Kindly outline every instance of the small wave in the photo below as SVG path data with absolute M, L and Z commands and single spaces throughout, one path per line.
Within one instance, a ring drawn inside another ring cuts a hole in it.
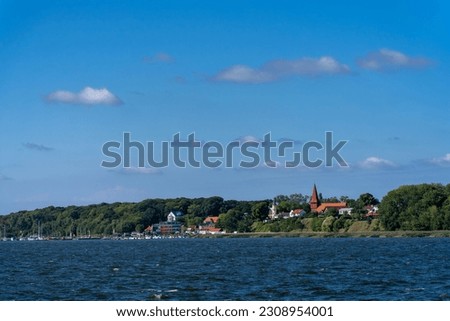
M 439 300 L 445 301 L 449 301 L 450 299 L 450 295 L 446 293 L 442 293 L 444 294 L 439 295 Z
M 406 288 L 405 291 L 408 292 L 420 291 L 424 291 L 426 289 L 422 287 L 418 287 L 420 288 Z

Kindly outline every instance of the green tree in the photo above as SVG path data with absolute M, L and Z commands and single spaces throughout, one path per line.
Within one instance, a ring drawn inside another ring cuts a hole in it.
M 267 219 L 269 212 L 269 202 L 258 202 L 252 206 L 252 216 L 253 220 L 262 221 L 266 219 Z
M 239 222 L 242 217 L 242 213 L 241 213 L 236 210 L 232 209 L 227 212 L 227 213 L 219 215 L 219 219 L 217 225 L 220 228 L 228 232 L 232 232 L 237 231 Z
M 379 204 L 379 200 L 372 195 L 373 194 L 368 193 L 364 193 L 359 196 L 358 201 L 360 201 L 361 202 L 363 206 L 374 205 L 375 205 Z
M 389 192 L 382 200 L 379 207 L 381 224 L 388 230 L 408 229 L 415 230 L 421 230 L 440 229 L 444 228 L 445 216 L 445 205 L 449 196 L 445 187 L 440 184 L 422 184 L 418 185 L 410 185 L 402 186 Z

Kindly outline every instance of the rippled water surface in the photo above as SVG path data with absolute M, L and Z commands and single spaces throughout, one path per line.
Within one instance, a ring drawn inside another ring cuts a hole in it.
M 0 242 L 0 300 L 450 300 L 450 238 L 322 238 L 249 238 L 244 239 L 170 239 L 123 241 L 102 240 L 92 241 L 62 241 Z

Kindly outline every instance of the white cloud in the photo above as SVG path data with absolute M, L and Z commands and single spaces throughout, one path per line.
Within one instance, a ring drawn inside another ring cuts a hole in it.
M 401 52 L 389 49 L 384 48 L 375 52 L 371 52 L 364 57 L 358 60 L 359 66 L 366 69 L 377 71 L 384 71 L 400 69 L 409 68 L 423 68 L 427 66 L 431 63 L 428 59 L 421 57 L 410 57 L 405 54 Z
M 46 98 L 47 101 L 52 102 L 72 104 L 91 105 L 119 105 L 123 103 L 120 99 L 105 88 L 95 89 L 91 87 L 86 87 L 78 93 L 74 93 L 69 91 L 59 90 L 49 94 Z
M 237 141 L 241 143 L 252 142 L 258 142 L 258 143 L 262 141 L 262 140 L 254 136 L 248 135 L 246 136 L 242 136 L 238 137 L 233 141 Z
M 338 74 L 349 73 L 351 69 L 346 65 L 340 63 L 332 57 L 326 56 L 318 58 L 311 58 L 305 57 L 294 60 L 277 60 L 271 61 L 263 65 L 259 68 L 254 68 L 244 65 L 234 65 L 220 72 L 212 78 L 215 81 L 222 81 L 240 83 L 265 83 L 293 76 L 314 76 Z
M 283 137 L 277 140 L 281 145 L 281 143 L 290 142 L 294 144 L 292 145 L 300 145 L 304 142 L 302 141 L 297 139 L 293 139 L 288 137 Z
M 265 71 L 257 70 L 244 65 L 234 65 L 224 70 L 215 76 L 213 80 L 220 81 L 224 81 L 240 83 L 259 83 L 268 82 L 274 80 L 274 76 L 269 73 Z
M 138 174 L 145 175 L 160 174 L 162 173 L 160 169 L 156 168 L 148 167 L 128 167 L 120 169 L 120 172 L 124 174 Z
M 263 161 L 265 160 L 261 158 L 256 166 L 248 167 L 238 166 L 240 165 L 233 166 L 233 170 L 238 171 L 250 171 L 255 170 L 259 171 L 272 170 L 285 170 L 286 168 L 282 162 L 272 160 L 268 161 Z
M 324 56 L 319 58 L 302 58 L 295 60 L 290 61 L 288 60 L 278 60 L 268 63 L 265 68 L 275 74 L 284 75 L 288 76 L 291 75 L 299 75 L 314 76 L 316 75 L 331 74 L 348 73 L 350 70 L 348 66 L 340 63 L 333 58 L 328 56 Z
M 162 52 L 161 52 L 151 56 L 146 56 L 144 57 L 144 61 L 148 63 L 170 63 L 174 61 L 174 58 L 170 55 L 166 53 Z
M 24 143 L 23 146 L 28 149 L 32 150 L 43 151 L 51 151 L 54 149 L 52 148 L 41 144 L 31 143 L 27 142 L 29 143 Z
M 431 159 L 429 162 L 436 165 L 443 166 L 450 166 L 450 153 L 448 153 L 442 157 L 436 158 Z
M 359 163 L 359 167 L 366 169 L 377 169 L 388 168 L 392 168 L 396 167 L 396 164 L 391 161 L 377 157 L 372 156 Z

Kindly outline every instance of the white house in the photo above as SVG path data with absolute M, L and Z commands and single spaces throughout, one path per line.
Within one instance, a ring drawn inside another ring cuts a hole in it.
M 293 209 L 295 210 L 291 210 L 289 214 L 289 217 L 302 217 L 307 213 L 302 209 Z
M 167 222 L 175 222 L 176 220 L 176 215 L 172 212 L 171 211 L 168 215 L 167 220 Z
M 353 209 L 354 208 L 342 208 L 340 209 L 339 210 L 339 215 L 344 215 L 346 214 L 351 215 L 351 213 Z

